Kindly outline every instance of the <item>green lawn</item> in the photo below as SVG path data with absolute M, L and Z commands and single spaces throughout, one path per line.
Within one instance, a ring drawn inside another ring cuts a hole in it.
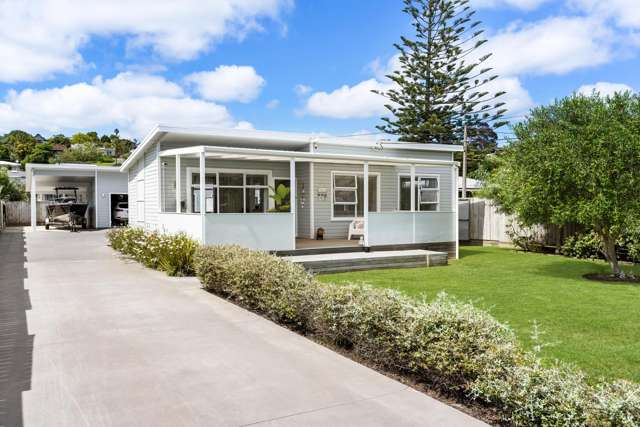
M 319 276 L 320 280 L 328 282 L 366 282 L 375 286 L 398 289 L 411 296 L 419 297 L 425 295 L 431 298 L 441 290 L 486 309 L 497 318 L 511 325 L 526 346 L 531 346 L 532 323 L 534 319 L 544 332 L 542 341 L 555 344 L 544 349 L 542 355 L 548 359 L 555 358 L 576 364 L 593 377 L 624 378 L 640 382 L 640 286 L 598 283 L 584 279 L 582 274 L 608 270 L 603 262 L 578 260 L 557 256 L 518 252 L 510 249 L 471 246 L 460 248 L 461 259 L 451 261 L 448 267 L 377 270 L 353 273 L 344 273 Z

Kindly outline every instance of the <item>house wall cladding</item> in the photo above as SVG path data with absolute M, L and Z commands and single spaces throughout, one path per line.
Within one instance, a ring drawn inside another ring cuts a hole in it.
M 351 220 L 331 220 L 332 198 L 332 184 L 331 180 L 332 172 L 350 172 L 363 173 L 363 165 L 354 165 L 323 163 L 316 163 L 314 167 L 314 187 L 313 191 L 314 203 L 314 229 L 321 227 L 325 229 L 325 238 L 332 239 L 346 238 L 348 232 L 348 228 Z M 381 166 L 373 165 L 369 167 L 370 174 L 379 173 L 380 197 L 379 205 L 382 212 L 392 212 L 398 210 L 398 200 L 399 176 L 403 174 L 410 174 L 410 167 Z M 454 212 L 454 207 L 452 203 L 453 194 L 452 181 L 452 167 L 442 166 L 433 167 L 429 166 L 416 166 L 416 175 L 435 175 L 439 176 L 440 196 L 439 212 Z M 327 193 L 326 199 L 318 198 L 318 189 L 326 189 Z
M 98 199 L 97 214 L 97 228 L 106 228 L 111 226 L 111 208 L 110 193 L 126 193 L 128 188 L 127 176 L 121 173 L 113 172 L 100 172 L 99 170 L 97 181 L 97 195 Z
M 310 170 L 311 168 L 309 163 L 298 163 L 296 166 L 296 195 L 297 235 L 298 237 L 307 238 L 311 238 L 311 207 L 313 194 L 310 183 Z

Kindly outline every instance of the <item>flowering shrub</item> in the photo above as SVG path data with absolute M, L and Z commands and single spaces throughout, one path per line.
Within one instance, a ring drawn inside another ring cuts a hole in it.
M 168 235 L 155 232 L 145 232 L 142 228 L 129 227 L 109 230 L 108 237 L 112 248 L 136 260 L 146 266 L 166 272 L 169 276 L 183 276 L 193 274 L 193 259 L 198 243 L 184 234 Z
M 395 291 L 376 289 L 366 285 L 355 284 L 343 286 L 320 283 L 298 266 L 264 252 L 253 251 L 236 246 L 202 247 L 195 253 L 194 268 L 204 288 L 233 300 L 242 305 L 310 334 L 325 342 L 348 349 L 364 359 L 399 373 L 410 374 L 422 381 L 493 407 L 505 423 L 517 425 L 548 425 L 631 426 L 640 424 L 640 386 L 626 382 L 606 383 L 595 386 L 589 385 L 581 372 L 563 364 L 545 367 L 536 354 L 522 350 L 511 329 L 470 304 L 459 302 L 440 294 L 435 300 L 417 302 Z

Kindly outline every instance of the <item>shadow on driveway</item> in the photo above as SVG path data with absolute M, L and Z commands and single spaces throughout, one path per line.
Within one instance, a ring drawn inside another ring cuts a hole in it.
M 0 426 L 22 426 L 22 392 L 30 389 L 33 351 L 33 335 L 29 335 L 27 329 L 26 310 L 30 310 L 31 306 L 28 292 L 25 288 L 25 280 L 28 276 L 25 266 L 26 256 L 26 248 L 25 235 L 21 228 L 9 228 L 0 233 Z

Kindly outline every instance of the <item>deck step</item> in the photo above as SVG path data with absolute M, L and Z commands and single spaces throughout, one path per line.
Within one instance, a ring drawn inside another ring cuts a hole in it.
M 301 264 L 308 270 L 314 273 L 343 272 L 385 268 L 423 267 L 447 265 L 448 261 L 448 257 L 447 253 L 424 250 L 399 250 L 394 251 L 360 252 L 286 256 L 284 258 L 295 263 Z

